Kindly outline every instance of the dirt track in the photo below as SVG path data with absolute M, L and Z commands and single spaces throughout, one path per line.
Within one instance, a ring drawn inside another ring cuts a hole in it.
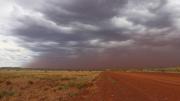
M 113 72 L 104 72 L 102 73 L 101 73 L 98 79 L 95 83 L 97 87 L 89 93 L 92 93 L 90 94 L 82 94 L 78 99 L 78 100 L 87 101 L 180 101 L 180 74 L 170 73 L 133 73 Z

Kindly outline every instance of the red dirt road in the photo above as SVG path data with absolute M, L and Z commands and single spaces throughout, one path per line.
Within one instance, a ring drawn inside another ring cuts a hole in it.
M 78 97 L 79 101 L 180 101 L 180 74 L 170 73 L 135 73 L 115 72 L 103 72 L 96 81 L 95 84 L 97 87 L 90 92 L 92 94 L 85 94 L 79 95 L 82 97 Z

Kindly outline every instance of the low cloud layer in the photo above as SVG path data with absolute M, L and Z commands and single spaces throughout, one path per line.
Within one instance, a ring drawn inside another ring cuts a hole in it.
M 180 22 L 180 2 L 177 0 L 106 0 L 40 0 L 33 0 L 28 1 L 26 0 L 17 0 L 13 2 L 9 0 L 5 1 L 0 1 L 5 6 L 1 6 L 0 22 L 0 32 L 2 37 L 0 40 L 0 54 L 5 54 L 6 56 L 0 55 L 0 65 L 8 64 L 6 66 L 22 65 L 31 67 L 74 68 L 89 68 L 112 67 L 145 67 L 168 66 L 175 66 L 180 65 L 180 36 L 179 32 Z M 8 50 L 4 50 L 11 43 L 7 43 L 8 37 L 12 37 L 17 40 L 9 40 L 16 44 L 12 47 L 8 47 Z M 13 52 L 9 51 L 14 48 L 24 51 Z M 4 57 L 13 57 L 13 60 L 4 59 Z

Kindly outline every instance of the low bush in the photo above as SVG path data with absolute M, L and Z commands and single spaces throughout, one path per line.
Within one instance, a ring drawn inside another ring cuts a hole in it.
M 13 96 L 15 93 L 16 92 L 8 91 L 0 91 L 0 99 L 4 97 Z

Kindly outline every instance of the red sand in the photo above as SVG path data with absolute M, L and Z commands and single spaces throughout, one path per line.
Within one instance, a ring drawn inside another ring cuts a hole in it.
M 97 87 L 89 92 L 90 93 L 85 92 L 80 95 L 79 97 L 75 98 L 75 100 L 80 101 L 180 101 L 180 74 L 170 73 L 134 73 L 116 72 L 103 72 L 96 81 L 95 84 Z

